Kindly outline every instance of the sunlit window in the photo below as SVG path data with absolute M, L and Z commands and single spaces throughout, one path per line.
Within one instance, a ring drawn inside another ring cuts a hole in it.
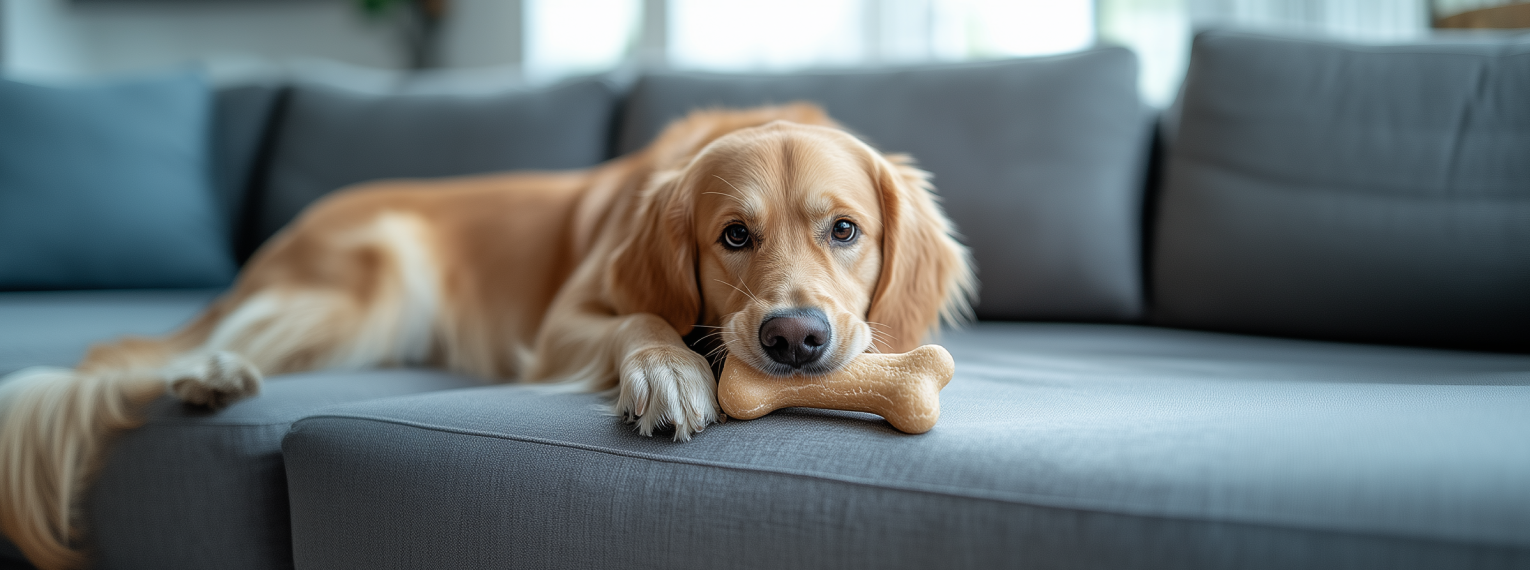
M 669 60 L 675 67 L 722 70 L 780 70 L 880 62 L 908 62 L 1054 54 L 1087 48 L 1094 41 L 1092 0 L 730 0 L 669 0 Z
M 630 53 L 638 35 L 642 0 L 523 0 L 525 24 L 523 64 L 528 78 L 545 78 L 600 71 L 617 66 Z
M 529 78 L 547 78 L 609 69 L 638 56 L 636 46 L 645 31 L 643 65 L 715 71 L 774 71 L 1050 55 L 1086 49 L 1099 42 L 1127 45 L 1139 56 L 1141 91 L 1148 102 L 1163 107 L 1173 99 L 1185 69 L 1192 30 L 1207 26 L 1274 27 L 1362 40 L 1407 37 L 1427 30 L 1427 13 L 1416 0 L 1326 0 L 1322 2 L 1293 2 L 1289 0 L 525 0 L 524 64 Z M 1442 5 L 1463 6 L 1507 0 L 1433 0 Z M 643 30 L 645 6 L 651 28 Z
M 1089 47 L 1094 40 L 1093 3 L 1089 0 L 933 0 L 931 4 L 934 18 L 932 29 L 934 54 L 941 59 L 959 59 L 1046 55 L 1076 51 Z
M 863 59 L 863 2 L 833 2 L 821 0 L 669 0 L 669 58 L 675 67 L 727 70 L 785 69 L 815 66 L 852 64 Z

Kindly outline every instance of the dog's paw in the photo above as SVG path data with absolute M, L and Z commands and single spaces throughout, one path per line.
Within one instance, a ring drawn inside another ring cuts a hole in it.
M 716 384 L 710 366 L 704 357 L 686 348 L 658 346 L 638 350 L 627 356 L 620 366 L 620 389 L 615 412 L 628 422 L 636 424 L 639 433 L 650 437 L 654 431 L 667 425 L 674 428 L 673 440 L 686 441 L 719 418 L 716 395 Z
M 171 366 L 167 378 L 170 391 L 177 397 L 187 403 L 218 409 L 244 398 L 257 394 L 260 390 L 262 377 L 259 371 L 245 359 L 231 352 L 218 351 L 206 354 L 191 356 Z

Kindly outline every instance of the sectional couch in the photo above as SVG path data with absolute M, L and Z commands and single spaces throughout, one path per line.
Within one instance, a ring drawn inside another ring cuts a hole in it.
M 309 373 L 270 378 L 262 395 L 215 413 L 160 400 L 145 426 L 118 439 L 87 500 L 89 542 L 99 568 L 1088 568 L 1530 568 L 1530 35 L 1463 36 L 1375 46 L 1214 30 L 1197 36 L 1180 100 L 1162 115 L 1138 102 L 1135 56 L 1119 47 L 1037 59 L 788 75 L 618 74 L 488 94 L 374 94 L 299 82 L 221 88 L 212 99 L 211 191 L 234 264 L 311 201 L 338 187 L 371 179 L 587 166 L 642 146 L 668 121 L 693 108 L 813 100 L 882 150 L 911 153 L 929 170 L 976 261 L 982 286 L 977 323 L 938 338 L 958 362 L 937 428 L 919 437 L 901 434 L 873 415 L 801 409 L 712 426 L 688 444 L 641 437 L 601 410 L 602 396 L 505 385 L 414 369 Z M 90 342 L 120 334 L 166 332 L 216 296 L 217 282 L 198 288 L 0 292 L 0 374 L 36 364 L 70 365 Z M 0 566 L 26 567 L 9 544 L 0 544 Z

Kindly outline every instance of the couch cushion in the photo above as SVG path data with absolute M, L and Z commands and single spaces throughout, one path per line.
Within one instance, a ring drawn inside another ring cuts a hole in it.
M 330 405 L 477 385 L 475 380 L 430 371 L 388 370 L 346 373 L 311 373 L 269 378 L 260 395 L 213 414 L 166 398 L 152 405 L 146 425 L 124 435 L 112 445 L 107 462 L 89 492 L 86 505 L 89 540 L 97 569 L 201 569 L 212 568 L 266 570 L 292 567 L 286 478 L 279 446 L 291 422 Z
M 222 286 L 232 278 L 235 269 L 227 229 L 212 180 L 209 147 L 211 93 L 199 75 L 185 72 L 85 84 L 45 86 L 0 79 L 0 176 L 0 290 Z
M 822 104 L 832 116 L 886 152 L 908 152 L 933 176 L 944 206 L 974 254 L 982 287 L 977 315 L 989 319 L 1126 320 L 1138 315 L 1141 305 L 1139 255 L 1139 208 L 1148 132 L 1136 89 L 1136 60 L 1128 49 L 1108 48 L 1061 56 L 982 63 L 850 72 L 750 75 L 699 73 L 661 73 L 644 76 L 636 84 L 625 107 L 618 148 L 625 153 L 649 142 L 666 124 L 692 110 L 709 107 L 737 107 L 806 100 Z
M 957 360 L 957 376 L 942 394 L 943 414 L 935 430 L 917 437 L 900 434 L 873 416 L 799 409 L 710 427 L 687 444 L 640 437 L 601 410 L 598 395 L 546 395 L 525 387 L 493 387 L 342 406 L 297 422 L 284 443 L 293 517 L 294 555 L 299 568 L 503 567 L 962 568 L 1016 567 L 1101 568 L 1508 568 L 1530 564 L 1530 414 L 1530 357 L 1270 339 L 1132 326 L 986 323 L 942 339 Z
M 380 94 L 349 91 L 330 86 L 300 83 L 292 86 L 280 116 L 265 182 L 255 201 L 246 246 L 252 250 L 317 198 L 344 186 L 382 178 L 450 176 L 519 169 L 563 169 L 591 166 L 606 158 L 616 95 L 615 86 L 603 78 L 586 78 L 537 89 L 521 89 L 491 94 Z
M 249 84 L 223 87 L 217 90 L 214 98 L 212 147 L 213 171 L 221 208 L 226 220 L 229 233 L 227 241 L 232 244 L 243 226 L 248 197 L 252 188 L 256 164 L 267 144 L 274 109 L 282 91 L 282 87 L 272 84 Z
M 221 291 L 197 289 L 193 290 L 76 291 L 0 293 L 0 376 L 26 367 L 41 365 L 69 367 L 75 365 L 84 355 L 90 345 L 125 335 L 155 335 L 167 333 L 190 320 Z
M 290 422 L 325 405 L 474 385 L 475 381 L 435 372 L 398 370 L 365 373 L 315 373 L 271 378 L 260 396 L 213 414 L 166 399 L 153 404 L 144 427 L 120 437 L 89 495 L 87 526 L 97 568 L 239 568 L 266 569 L 291 567 L 284 475 L 278 446 Z M 15 292 L 0 294 L 0 376 L 33 365 L 72 366 L 91 344 L 127 334 L 151 335 L 167 333 L 190 319 L 219 293 L 215 290 L 167 291 Z M 0 537 L 0 568 L 21 557 L 12 545 Z
M 129 291 L 65 291 L 0 293 L 0 378 L 22 368 L 41 365 L 69 367 L 76 364 L 92 344 L 126 335 L 155 335 L 170 332 L 193 317 L 218 294 L 221 290 L 133 290 Z M 25 568 L 20 552 L 5 537 L 0 537 L 0 569 Z
M 1154 321 L 1169 325 L 1334 339 L 1530 351 L 1530 168 L 1530 35 L 1430 41 L 1397 45 L 1360 45 L 1209 31 L 1196 37 L 1181 103 L 1181 119 L 1168 158 L 1152 261 Z

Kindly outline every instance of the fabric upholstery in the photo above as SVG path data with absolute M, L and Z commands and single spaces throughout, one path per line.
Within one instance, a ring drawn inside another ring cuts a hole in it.
M 40 85 L 0 79 L 0 208 L 0 290 L 177 287 L 225 286 L 235 271 L 225 223 L 212 182 L 209 149 L 211 95 L 200 75 L 180 73 L 69 85 Z
M 511 567 L 941 568 L 1510 568 L 1530 563 L 1530 454 L 1521 453 L 1530 425 L 1530 357 L 1284 340 L 1118 325 L 986 323 L 941 339 L 957 359 L 957 376 L 942 394 L 941 422 L 925 436 L 901 435 L 875 416 L 799 409 L 712 426 L 686 444 L 642 437 L 601 411 L 601 396 L 549 393 L 527 387 L 493 387 L 336 407 L 297 422 L 284 441 L 297 568 Z
M 654 73 L 640 77 L 626 103 L 618 147 L 624 153 L 646 144 L 668 123 L 692 110 L 711 107 L 739 107 L 807 100 L 823 105 L 832 116 L 885 152 L 911 153 L 922 168 L 932 172 L 945 209 L 972 250 L 982 287 L 977 313 L 984 319 L 1130 320 L 1141 311 L 1139 216 L 1142 177 L 1149 133 L 1136 89 L 1137 64 L 1132 53 L 1122 48 L 1105 48 L 1070 55 L 982 63 L 865 71 L 751 75 L 700 73 Z
M 344 373 L 311 373 L 269 378 L 261 394 L 213 414 L 166 398 L 152 406 L 147 424 L 115 440 L 106 463 L 87 497 L 87 520 L 96 567 L 103 570 L 144 568 L 200 570 L 209 568 L 263 570 L 292 568 L 285 470 L 279 445 L 292 421 L 330 405 L 478 385 L 477 381 L 432 371 L 387 370 Z
M 0 376 L 31 366 L 73 366 L 83 357 L 90 345 L 127 335 L 155 335 L 168 333 L 191 319 L 221 291 L 200 289 L 192 290 L 67 291 L 0 293 Z
M 402 370 L 351 373 L 313 373 L 268 379 L 262 394 L 216 413 L 182 405 L 167 398 L 153 404 L 145 426 L 118 438 L 87 499 L 87 521 L 96 568 L 237 568 L 266 569 L 291 567 L 284 474 L 278 445 L 293 420 L 332 404 L 476 385 L 476 381 L 437 372 Z M 188 320 L 214 298 L 218 290 L 183 291 L 110 291 L 16 292 L 0 294 L 0 376 L 33 365 L 73 366 L 91 344 L 127 334 L 152 335 L 167 333 Z M 20 557 L 12 545 L 0 537 L 0 568 Z
M 274 151 L 252 217 L 249 247 L 257 246 L 319 197 L 345 186 L 383 178 L 436 177 L 521 169 L 562 169 L 588 167 L 605 159 L 616 95 L 613 85 L 601 78 L 585 78 L 543 88 L 474 95 L 420 94 L 390 95 L 356 92 L 315 84 L 293 85 L 276 127 Z
M 212 158 L 221 211 L 227 221 L 227 242 L 235 244 L 243 224 L 257 163 L 266 144 L 274 109 L 283 90 L 277 85 L 251 84 L 219 88 L 215 94 L 213 113 Z
M 217 290 L 130 290 L 126 291 L 61 291 L 0 293 L 0 378 L 19 369 L 35 366 L 72 367 L 83 357 L 90 345 L 126 335 L 154 335 L 167 333 L 191 319 L 221 291 Z M 9 541 L 0 536 L 0 570 L 30 567 Z
M 1318 338 L 1530 351 L 1530 182 L 1530 39 L 1530 34 L 1482 39 L 1437 40 L 1395 45 L 1363 45 L 1208 31 L 1195 39 L 1158 213 L 1153 259 L 1154 321 L 1169 325 Z

